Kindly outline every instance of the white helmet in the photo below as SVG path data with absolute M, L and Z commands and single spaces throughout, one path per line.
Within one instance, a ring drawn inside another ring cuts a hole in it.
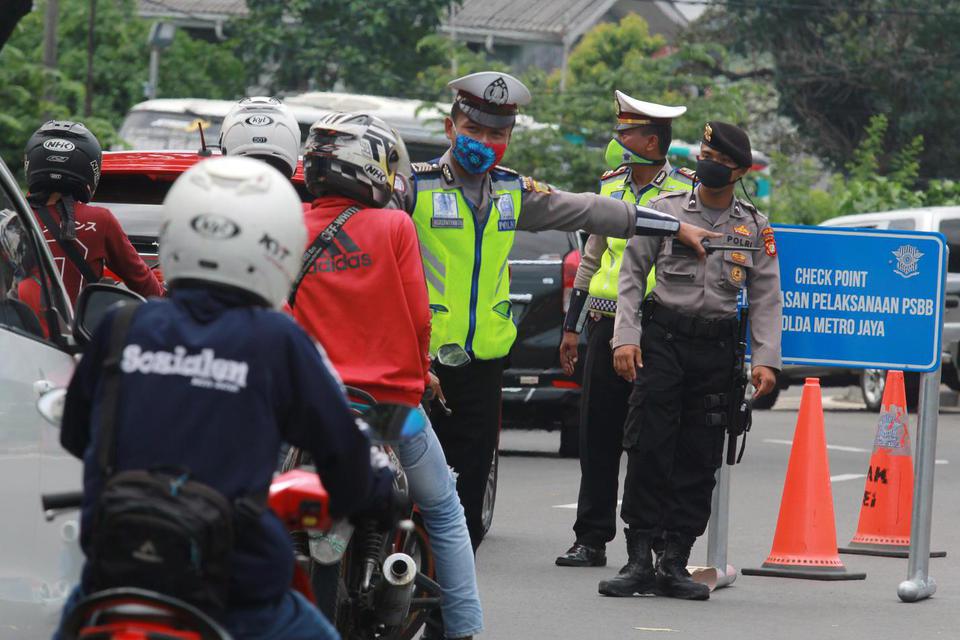
M 296 170 L 300 147 L 300 132 L 299 123 L 288 107 L 274 97 L 249 97 L 241 100 L 227 113 L 221 126 L 220 137 L 220 146 L 224 155 L 242 155 L 251 156 L 267 162 L 290 178 Z
M 163 202 L 163 219 L 159 239 L 159 260 L 166 280 L 173 285 L 179 280 L 197 280 L 236 288 L 253 293 L 270 305 L 279 308 L 287 298 L 293 280 L 299 270 L 307 236 L 300 199 L 289 180 L 267 164 L 250 158 L 222 157 L 200 161 L 178 178 L 172 186 Z

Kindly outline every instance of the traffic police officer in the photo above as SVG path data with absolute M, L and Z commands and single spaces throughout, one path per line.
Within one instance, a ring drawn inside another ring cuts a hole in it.
M 436 413 L 433 424 L 451 466 L 458 474 L 458 489 L 475 550 L 484 535 L 482 512 L 487 481 L 498 439 L 504 361 L 516 337 L 509 293 L 508 258 L 516 230 L 583 230 L 603 236 L 630 237 L 635 234 L 662 237 L 676 234 L 680 241 L 701 250 L 700 241 L 710 234 L 697 225 L 680 225 L 673 216 L 607 197 L 564 192 L 497 165 L 509 143 L 518 107 L 531 101 L 529 91 L 518 79 L 501 72 L 479 72 L 453 80 L 448 86 L 458 92 L 444 129 L 452 147 L 435 163 L 417 164 L 404 200 L 418 230 L 432 316 L 430 352 L 451 416 Z
M 712 253 L 703 261 L 671 241 L 637 238 L 628 242 L 619 279 L 619 298 L 613 337 L 614 365 L 622 377 L 634 382 L 624 440 L 629 460 L 621 515 L 628 526 L 626 533 L 629 562 L 616 577 L 600 582 L 599 592 L 611 596 L 657 593 L 672 597 L 700 600 L 709 599 L 709 588 L 692 581 L 686 567 L 693 541 L 704 532 L 708 521 L 716 470 L 721 463 L 724 435 L 722 428 L 707 425 L 706 396 L 731 392 L 737 324 L 737 299 L 742 290 L 748 295 L 752 353 L 752 379 L 759 397 L 775 387 L 775 372 L 781 367 L 780 338 L 782 307 L 776 245 L 767 217 L 734 196 L 735 183 L 749 171 L 753 159 L 747 134 L 735 125 L 710 121 L 705 127 L 697 169 L 697 186 L 693 191 L 665 193 L 652 201 L 651 206 L 685 222 L 723 233 L 723 244 L 762 250 L 755 252 L 735 249 Z M 655 571 L 652 564 L 651 543 L 662 530 L 664 549 Z M 645 303 L 646 276 L 656 262 L 657 286 Z
M 589 336 L 583 374 L 580 415 L 580 454 L 581 480 L 574 531 L 576 536 L 574 545 L 555 561 L 558 566 L 606 566 L 605 545 L 615 537 L 618 482 L 623 436 L 631 385 L 616 374 L 610 345 L 617 305 L 617 286 L 621 260 L 626 243 L 624 239 L 591 235 L 587 240 L 574 283 L 574 289 L 565 321 L 560 353 L 561 364 L 568 375 L 572 375 L 577 358 L 579 335 L 586 317 Z M 664 191 L 691 191 L 693 173 L 687 169 L 673 168 L 666 159 L 671 141 L 672 120 L 687 111 L 684 106 L 666 106 L 637 100 L 618 90 L 615 95 L 618 112 L 615 136 L 607 147 L 606 160 L 610 169 L 600 177 L 600 195 L 644 205 Z M 653 277 L 648 277 L 648 289 L 653 287 Z

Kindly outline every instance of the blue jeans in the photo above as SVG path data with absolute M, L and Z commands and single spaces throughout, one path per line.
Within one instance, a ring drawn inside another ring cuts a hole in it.
M 442 611 L 446 637 L 455 638 L 478 634 L 482 629 L 482 613 L 477 586 L 474 556 L 463 510 L 456 489 L 456 481 L 449 467 L 436 434 L 428 422 L 426 430 L 403 443 L 395 450 L 408 478 L 412 500 L 418 507 L 428 533 L 436 567 L 437 580 L 442 589 Z
M 291 590 L 277 602 L 254 608 L 228 610 L 220 622 L 235 640 L 340 640 L 339 634 L 314 605 L 299 593 Z M 78 586 L 68 598 L 62 610 L 64 619 L 84 595 Z M 58 630 L 53 636 L 53 640 L 60 640 L 60 634 Z

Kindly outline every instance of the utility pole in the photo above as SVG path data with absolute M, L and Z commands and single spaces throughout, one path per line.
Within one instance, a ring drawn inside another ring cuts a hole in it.
M 93 67 L 96 44 L 95 39 L 95 30 L 96 10 L 97 0 L 89 0 L 88 22 L 87 47 L 86 87 L 84 105 L 84 114 L 87 118 L 92 115 L 92 102 L 94 90 Z
M 57 68 L 57 32 L 59 9 L 59 0 L 47 0 L 44 27 L 44 38 L 43 59 L 44 65 L 48 71 L 55 72 Z M 44 99 L 48 102 L 53 102 L 55 98 L 55 87 L 52 79 L 48 79 L 44 94 Z M 50 117 L 49 110 L 44 117 Z

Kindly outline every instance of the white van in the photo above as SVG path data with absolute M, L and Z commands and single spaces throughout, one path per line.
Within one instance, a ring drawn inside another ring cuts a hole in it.
M 237 102 L 226 100 L 191 99 L 155 99 L 136 104 L 128 111 L 118 133 L 122 143 L 113 146 L 111 150 L 197 150 L 201 147 L 200 130 L 201 125 L 207 145 L 218 145 L 221 121 Z M 301 139 L 305 140 L 309 126 L 327 112 L 305 106 L 291 106 L 291 110 L 298 121 L 301 131 Z
M 328 92 L 311 92 L 284 98 L 284 103 L 289 107 L 300 124 L 301 140 L 305 140 L 311 124 L 332 111 L 362 112 L 377 116 L 398 129 L 407 145 L 412 161 L 427 161 L 439 157 L 449 146 L 443 132 L 444 107 L 449 111 L 449 105 L 432 105 L 421 101 L 355 94 Z M 198 99 L 156 99 L 135 104 L 128 112 L 119 130 L 120 144 L 114 145 L 113 150 L 198 150 L 201 143 L 199 129 L 202 126 L 207 145 L 218 144 L 220 125 L 227 112 L 235 105 L 235 101 Z

